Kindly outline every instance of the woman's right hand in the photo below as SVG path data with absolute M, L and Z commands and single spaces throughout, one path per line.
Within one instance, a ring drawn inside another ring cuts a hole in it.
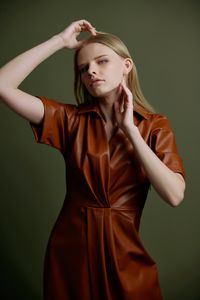
M 66 47 L 71 49 L 75 48 L 79 48 L 81 44 L 82 44 L 84 40 L 80 41 L 77 40 L 77 38 L 81 32 L 89 32 L 93 35 L 96 35 L 96 30 L 88 21 L 84 20 L 80 20 L 78 21 L 72 22 L 65 30 L 58 34 L 62 39 L 64 43 L 64 47 Z

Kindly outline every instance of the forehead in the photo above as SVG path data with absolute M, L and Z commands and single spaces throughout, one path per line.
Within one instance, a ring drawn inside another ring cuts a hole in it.
M 107 46 L 99 43 L 92 43 L 85 45 L 79 52 L 77 59 L 77 61 L 78 65 L 86 63 L 91 60 L 97 57 L 102 55 L 106 55 L 116 57 L 120 57 L 117 53 Z

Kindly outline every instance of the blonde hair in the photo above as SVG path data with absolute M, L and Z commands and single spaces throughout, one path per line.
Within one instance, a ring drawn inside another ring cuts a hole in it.
M 79 104 L 84 103 L 91 103 L 94 98 L 89 94 L 86 88 L 83 84 L 81 80 L 81 75 L 78 67 L 77 60 L 79 52 L 85 45 L 92 43 L 99 43 L 105 45 L 110 48 L 120 56 L 123 58 L 130 58 L 132 59 L 130 54 L 127 48 L 123 42 L 116 36 L 112 34 L 103 32 L 97 32 L 97 35 L 92 35 L 88 38 L 84 40 L 80 47 L 76 50 L 74 58 L 74 71 L 75 75 L 74 84 L 74 91 L 77 103 Z M 139 80 L 136 67 L 133 61 L 133 66 L 131 71 L 129 72 L 127 81 L 127 85 L 131 92 L 132 92 L 134 101 L 141 106 L 146 110 L 150 112 L 155 112 L 154 108 L 148 103 L 143 94 L 140 87 Z

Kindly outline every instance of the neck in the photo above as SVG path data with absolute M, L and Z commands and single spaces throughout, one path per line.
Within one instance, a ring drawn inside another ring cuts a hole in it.
M 108 123 L 112 123 L 113 125 L 115 124 L 114 111 L 114 103 L 116 99 L 117 95 L 116 91 L 111 94 L 98 99 L 99 105 L 103 113 L 105 121 Z

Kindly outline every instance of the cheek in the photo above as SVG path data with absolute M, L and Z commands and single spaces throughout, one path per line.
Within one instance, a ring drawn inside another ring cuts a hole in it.
M 84 86 L 87 91 L 91 94 L 91 88 L 89 86 L 89 81 L 88 77 L 87 77 L 83 75 L 82 75 L 81 79 L 80 77 L 82 85 Z
M 113 81 L 120 81 L 122 79 L 123 75 L 123 70 L 121 65 L 116 64 L 116 65 L 112 67 L 109 71 L 110 79 Z
M 85 86 L 87 87 L 87 81 L 86 76 L 82 75 L 83 76 L 80 76 L 81 83 Z
M 123 75 L 123 73 L 119 71 L 119 69 L 114 71 L 113 72 L 109 78 L 109 82 L 113 85 L 115 86 L 119 85 L 122 81 Z

